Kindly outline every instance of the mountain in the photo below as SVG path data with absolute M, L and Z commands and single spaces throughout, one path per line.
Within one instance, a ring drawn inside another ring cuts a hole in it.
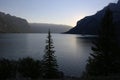
M 89 16 L 86 17 L 77 22 L 77 25 L 73 28 L 71 29 L 67 32 L 65 33 L 78 34 L 85 34 L 94 35 L 98 34 L 99 31 L 101 27 L 101 23 L 102 19 L 104 16 L 105 12 L 107 9 L 108 7 L 113 13 L 113 20 L 115 27 L 116 25 L 117 30 L 120 30 L 120 0 L 119 0 L 117 4 L 115 3 L 111 3 L 100 11 L 98 11 L 95 15 Z
M 11 14 L 6 14 L 2 12 L 0 12 L 0 33 L 19 33 L 19 32 L 23 33 L 28 32 L 29 28 L 29 26 L 28 22 L 24 19 L 14 16 L 9 15 Z
M 49 28 L 50 29 L 52 29 L 50 30 L 54 33 L 60 33 L 68 31 L 71 27 L 72 26 L 62 25 L 53 24 L 41 23 L 28 23 L 27 20 L 14 16 L 9 15 L 11 14 L 6 14 L 2 12 L 0 12 L 0 33 L 47 33 Z
M 49 29 L 50 29 L 52 33 L 60 33 L 68 31 L 71 27 L 72 26 L 64 25 L 53 24 L 43 23 L 29 23 L 30 27 L 30 32 L 33 33 L 47 33 Z

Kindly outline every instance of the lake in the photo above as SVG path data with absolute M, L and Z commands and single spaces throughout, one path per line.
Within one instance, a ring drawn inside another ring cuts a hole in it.
M 65 73 L 65 75 L 74 76 L 75 76 L 79 77 L 83 71 L 84 71 L 87 60 L 89 55 L 92 51 L 91 50 L 92 42 L 91 44 L 91 39 L 84 37 L 80 35 L 64 34 L 52 34 L 52 38 L 54 43 L 55 48 L 53 49 L 57 52 L 54 54 L 56 55 L 59 66 L 59 69 Z M 31 57 L 35 59 L 40 59 L 41 61 L 43 54 L 44 56 L 44 51 L 46 43 L 45 42 L 47 35 L 48 34 L 0 34 L 0 58 L 18 59 L 20 58 L 27 57 Z

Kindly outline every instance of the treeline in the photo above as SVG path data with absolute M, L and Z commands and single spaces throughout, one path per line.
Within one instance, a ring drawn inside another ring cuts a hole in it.
M 19 79 L 31 79 L 31 80 L 44 78 L 48 78 L 47 75 L 44 74 L 47 73 L 43 70 L 46 70 L 44 66 L 44 63 L 43 62 L 39 60 L 35 60 L 29 57 L 25 58 L 24 58 L 17 60 L 12 60 L 6 59 L 4 58 L 0 59 L 0 80 L 5 80 L 9 79 L 13 80 L 16 79 L 14 80 Z M 56 73 L 54 73 L 58 75 L 56 75 L 50 76 L 53 78 L 61 78 L 63 77 L 63 73 L 59 71 Z

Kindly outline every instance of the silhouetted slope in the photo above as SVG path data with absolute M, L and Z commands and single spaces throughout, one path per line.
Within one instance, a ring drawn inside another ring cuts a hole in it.
M 114 24 L 118 30 L 120 30 L 119 25 L 120 27 L 120 0 L 119 0 L 117 4 L 113 3 L 111 3 L 106 7 L 100 11 L 95 14 L 96 15 L 88 16 L 86 17 L 77 22 L 77 24 L 74 28 L 70 29 L 67 33 L 76 34 L 97 34 L 99 32 L 101 24 L 101 22 L 107 8 L 111 8 L 110 9 L 113 13 L 113 18 L 114 16 L 113 20 Z
M 13 16 L 12 16 L 8 14 L 6 14 L 2 12 L 0 12 L 0 32 L 6 32 L 4 33 L 8 32 L 6 33 L 11 32 L 20 32 L 25 33 L 23 32 L 28 32 L 29 28 L 29 26 L 28 22 L 24 19 Z
M 35 33 L 47 33 L 49 29 L 50 29 L 52 33 L 60 33 L 68 31 L 71 27 L 72 26 L 62 25 L 54 24 L 40 23 L 31 23 L 29 24 L 30 26 L 30 32 Z

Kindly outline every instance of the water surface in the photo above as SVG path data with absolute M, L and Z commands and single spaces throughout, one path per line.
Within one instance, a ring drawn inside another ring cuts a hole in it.
M 87 38 L 85 38 L 79 35 L 63 34 L 52 34 L 52 36 L 54 43 L 56 53 L 55 54 L 57 57 L 58 62 L 59 66 L 59 69 L 62 71 L 64 71 L 65 75 L 74 76 L 80 76 L 85 67 L 86 62 L 89 55 L 92 51 L 91 50 L 91 41 Z M 42 55 L 43 56 L 46 43 L 45 42 L 47 35 L 48 34 L 0 34 L 0 55 L 1 59 L 3 57 L 11 59 L 17 59 L 25 57 L 31 57 L 35 59 L 42 59 Z

